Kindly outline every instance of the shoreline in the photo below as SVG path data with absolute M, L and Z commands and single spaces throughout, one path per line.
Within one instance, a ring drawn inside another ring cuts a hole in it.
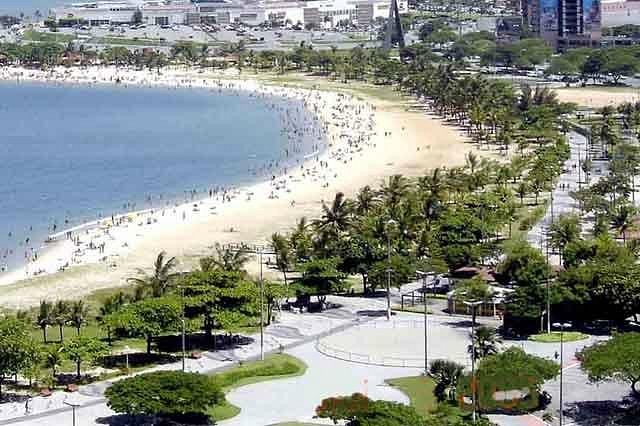
M 106 252 L 103 246 L 104 242 L 93 244 L 96 229 L 107 226 L 106 236 L 110 236 L 110 228 L 137 221 L 139 226 L 153 225 L 159 222 L 157 215 L 160 211 L 163 218 L 167 209 L 172 210 L 174 214 L 182 214 L 183 222 L 189 210 L 196 211 L 196 205 L 217 210 L 223 204 L 241 196 L 246 196 L 248 202 L 254 194 L 264 192 L 267 185 L 272 185 L 269 196 L 278 197 L 277 193 L 289 178 L 294 181 L 311 169 L 314 162 L 328 163 L 331 145 L 326 132 L 327 124 L 320 116 L 316 105 L 307 106 L 308 98 L 314 94 L 314 90 L 269 87 L 253 80 L 226 80 L 223 76 L 219 79 L 197 81 L 194 74 L 190 79 L 181 79 L 170 74 L 166 79 L 151 72 L 133 72 L 134 78 L 128 80 L 119 75 L 122 69 L 111 67 L 95 67 L 90 71 L 97 71 L 97 75 L 90 73 L 86 76 L 73 75 L 68 68 L 59 68 L 46 72 L 21 68 L 0 69 L 0 82 L 8 82 L 50 85 L 91 86 L 98 85 L 136 89 L 145 88 L 157 88 L 183 90 L 206 90 L 214 96 L 218 94 L 259 98 L 267 102 L 274 99 L 284 102 L 290 102 L 293 109 L 295 102 L 303 104 L 303 117 L 312 117 L 317 127 L 312 127 L 310 133 L 303 134 L 302 153 L 284 159 L 269 181 L 266 171 L 249 173 L 243 180 L 250 182 L 225 187 L 221 200 L 216 191 L 214 200 L 210 189 L 208 197 L 206 191 L 188 200 L 171 200 L 160 206 L 124 212 L 78 224 L 55 232 L 39 243 L 40 257 L 0 273 L 0 286 L 6 286 L 28 279 L 62 272 L 69 267 L 109 261 L 109 257 L 118 257 L 125 253 L 129 247 L 128 241 L 118 250 Z M 87 260 L 79 259 L 72 254 L 88 248 L 106 256 L 91 256 Z M 311 145 L 312 152 L 305 154 L 304 145 Z M 315 144 L 311 140 L 316 133 L 321 133 Z M 84 235 L 91 240 L 89 245 L 82 241 Z M 286 173 L 289 170 L 298 168 L 303 172 Z M 125 69 L 125 74 L 131 76 L 131 72 Z M 274 191 L 273 182 L 279 182 Z M 69 239 L 73 240 L 73 245 L 68 244 Z M 280 132 L 288 130 L 284 126 Z
M 346 94 L 335 87 L 328 90 L 275 86 L 253 79 L 214 73 L 203 74 L 196 71 L 168 70 L 161 77 L 170 84 L 195 85 L 194 81 L 238 85 L 249 90 L 259 87 L 272 93 L 308 94 L 319 103 L 331 101 L 334 108 L 324 107 L 319 113 L 327 128 L 328 148 L 310 165 L 306 160 L 301 171 L 269 182 L 262 182 L 237 191 L 232 200 L 219 208 L 206 203 L 197 205 L 198 212 L 189 211 L 189 221 L 168 220 L 163 216 L 149 226 L 139 222 L 128 225 L 122 235 L 112 235 L 116 240 L 127 241 L 127 246 L 108 253 L 108 261 L 99 263 L 86 260 L 64 272 L 41 276 L 24 281 L 0 279 L 0 305 L 20 308 L 37 304 L 40 299 L 53 297 L 78 298 L 97 290 L 126 285 L 126 278 L 135 275 L 137 270 L 150 267 L 152 260 L 160 250 L 166 250 L 170 256 L 178 256 L 182 262 L 181 269 L 196 263 L 196 257 L 210 253 L 214 243 L 242 242 L 262 244 L 274 232 L 288 231 L 301 216 L 317 216 L 322 200 L 329 202 L 338 190 L 350 196 L 367 183 L 377 187 L 381 179 L 395 173 L 415 176 L 432 167 L 463 164 L 466 152 L 472 149 L 461 131 L 448 126 L 422 111 L 399 110 L 397 103 L 370 99 L 362 100 L 352 94 Z M 88 70 L 64 69 L 64 73 L 72 76 L 80 71 L 90 80 L 96 72 L 104 77 L 109 76 L 109 68 L 98 67 Z M 156 78 L 156 73 L 110 69 L 129 77 Z M 370 126 L 362 118 L 362 112 L 369 112 Z M 316 165 L 321 161 L 327 164 L 326 173 Z M 182 205 L 183 212 L 193 207 L 191 202 Z M 49 75 L 24 69 L 25 73 Z M 357 137 L 368 133 L 367 139 Z M 257 267 L 249 265 L 250 273 Z

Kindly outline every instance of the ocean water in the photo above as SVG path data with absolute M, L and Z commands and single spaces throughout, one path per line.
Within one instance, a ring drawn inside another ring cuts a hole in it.
M 10 14 L 8 15 L 18 16 L 21 12 L 28 16 L 33 15 L 37 9 L 44 15 L 46 15 L 49 9 L 65 4 L 74 2 L 75 1 L 63 0 L 0 0 L 0 15 Z
M 46 236 L 70 227 L 119 212 L 143 209 L 189 199 L 193 189 L 202 197 L 211 188 L 244 184 L 271 176 L 275 169 L 264 168 L 269 164 L 283 166 L 282 154 L 289 146 L 282 112 L 285 108 L 307 114 L 301 104 L 277 98 L 259 98 L 231 93 L 214 93 L 201 89 L 130 88 L 111 86 L 98 87 L 0 82 L 0 242 L 0 265 L 15 266 L 22 263 L 30 250 L 38 250 Z M 307 151 L 303 140 L 297 159 L 313 150 L 310 143 Z M 293 154 L 287 161 L 294 162 Z

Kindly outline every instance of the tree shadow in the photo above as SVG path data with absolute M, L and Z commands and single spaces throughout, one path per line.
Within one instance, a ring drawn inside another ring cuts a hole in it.
M 111 416 L 101 417 L 96 419 L 96 423 L 103 425 L 114 426 L 202 426 L 215 425 L 215 422 L 203 415 L 198 414 L 181 416 L 174 418 L 168 418 L 138 415 L 117 414 Z
M 251 344 L 254 340 L 253 338 L 236 334 L 215 334 L 211 337 L 204 333 L 193 333 L 185 335 L 185 348 L 187 352 L 194 351 L 223 350 L 234 349 Z M 182 351 L 182 335 L 159 336 L 155 341 L 158 351 L 176 353 Z
M 166 364 L 175 362 L 179 360 L 179 358 L 173 355 L 165 353 L 161 354 L 154 353 L 148 354 L 144 352 L 140 352 L 138 353 L 131 353 L 127 355 L 123 354 L 106 356 L 101 359 L 102 366 L 106 368 L 126 368 L 128 363 L 130 368 L 142 367 L 149 365 Z
M 371 317 L 373 318 L 382 317 L 386 316 L 387 312 L 386 310 L 361 310 L 356 312 L 357 316 Z M 392 316 L 397 314 L 395 312 L 391 312 Z
M 620 401 L 621 400 L 591 401 L 581 401 L 567 404 L 564 414 L 574 420 L 575 424 L 582 426 L 598 426 L 607 424 L 611 425 L 630 426 L 636 426 L 640 425 L 640 403 L 632 397 L 628 397 Z

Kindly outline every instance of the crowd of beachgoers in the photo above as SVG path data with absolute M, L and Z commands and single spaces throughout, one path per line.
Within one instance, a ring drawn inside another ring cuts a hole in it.
M 0 69 L 0 80 L 17 82 L 39 82 L 49 84 L 103 85 L 108 84 L 124 87 L 163 87 L 179 89 L 189 88 L 236 96 L 251 96 L 277 113 L 283 138 L 282 149 L 276 160 L 270 160 L 246 172 L 258 183 L 241 187 L 233 187 L 204 182 L 201 188 L 187 189 L 179 200 L 160 194 L 143 194 L 145 202 L 126 202 L 121 210 L 89 223 L 73 226 L 71 216 L 49 224 L 49 235 L 44 242 L 27 234 L 29 230 L 11 231 L 1 241 L 7 241 L 0 248 L 0 256 L 5 259 L 16 253 L 25 253 L 23 266 L 10 268 L 0 258 L 0 284 L 7 284 L 36 276 L 63 271 L 70 266 L 98 262 L 105 263 L 109 269 L 118 267 L 118 257 L 135 246 L 136 242 L 155 227 L 178 226 L 191 220 L 201 220 L 204 216 L 218 213 L 228 205 L 239 202 L 246 203 L 258 198 L 276 199 L 289 195 L 293 185 L 318 185 L 325 188 L 338 176 L 336 168 L 353 161 L 368 147 L 373 145 L 375 106 L 348 94 L 298 88 L 266 85 L 257 81 L 226 78 L 206 78 L 195 73 L 176 70 L 160 73 L 143 70 L 109 67 L 73 68 L 56 68 L 45 71 L 9 67 Z M 16 235 L 24 235 L 28 235 L 18 241 Z M 290 202 L 291 207 L 295 207 L 295 197 Z

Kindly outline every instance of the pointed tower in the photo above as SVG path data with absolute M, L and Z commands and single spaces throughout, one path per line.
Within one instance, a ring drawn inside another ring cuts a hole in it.
M 397 0 L 391 0 L 391 5 L 389 11 L 389 16 L 387 24 L 387 28 L 383 48 L 388 49 L 392 47 L 394 41 L 396 41 L 401 49 L 405 47 L 404 35 L 401 24 L 398 5 Z

